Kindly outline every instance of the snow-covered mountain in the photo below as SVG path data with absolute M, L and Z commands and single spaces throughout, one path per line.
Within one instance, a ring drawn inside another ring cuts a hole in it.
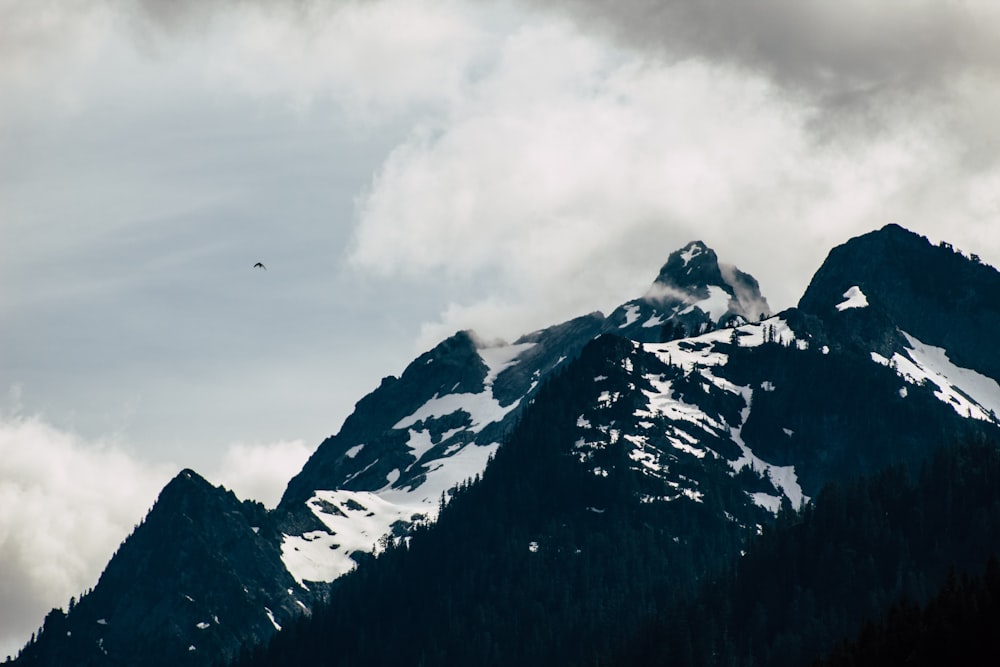
M 700 241 L 693 241 L 683 248 L 671 254 L 646 294 L 619 307 L 607 318 L 605 329 L 637 341 L 650 342 L 696 335 L 717 327 L 754 321 L 771 314 L 766 299 L 761 295 L 758 282 L 750 275 L 729 264 L 719 263 L 716 253 Z
M 671 254 L 646 295 L 617 309 L 608 319 L 595 313 L 521 337 L 512 344 L 482 341 L 472 332 L 459 332 L 412 362 L 399 378 L 387 377 L 377 389 L 360 402 L 339 433 L 325 441 L 289 485 L 278 509 L 289 514 L 282 549 L 287 567 L 301 584 L 329 582 L 354 568 L 357 557 L 376 549 L 384 536 L 402 537 L 416 523 L 433 521 L 450 488 L 481 473 L 525 405 L 548 374 L 578 355 L 582 347 L 601 331 L 641 340 L 661 340 L 686 330 L 703 331 L 728 323 L 755 321 L 768 309 L 754 278 L 734 267 L 720 266 L 715 252 L 698 240 Z
M 284 562 L 297 581 L 307 586 L 330 582 L 355 567 L 358 559 L 378 548 L 387 536 L 401 538 L 416 524 L 433 521 L 452 487 L 481 473 L 519 413 L 546 375 L 578 354 L 582 346 L 600 331 L 604 318 L 594 313 L 523 337 L 512 344 L 480 341 L 471 331 L 457 333 L 411 363 L 399 378 L 385 378 L 377 389 L 360 401 L 337 435 L 325 440 L 290 484 L 278 508 L 283 531 L 282 548 Z
M 323 441 L 272 511 L 243 502 L 185 470 L 167 487 L 146 520 L 122 546 L 95 587 L 67 614 L 54 610 L 36 642 L 26 648 L 18 664 L 209 664 L 263 640 L 331 594 L 336 580 L 418 526 L 433 523 L 456 485 L 482 474 L 517 422 L 529 414 L 546 381 L 559 375 L 574 411 L 551 424 L 568 457 L 591 479 L 625 479 L 634 502 L 705 514 L 750 532 L 758 529 L 785 505 L 797 509 L 827 482 L 919 459 L 942 441 L 998 425 L 1000 355 L 987 330 L 1000 320 L 1000 272 L 893 225 L 834 248 L 796 308 L 773 316 L 753 277 L 719 262 L 713 250 L 696 241 L 671 254 L 648 292 L 605 317 L 596 313 L 526 335 L 512 343 L 482 341 L 473 332 L 459 332 L 413 361 L 399 377 L 389 377 L 359 402 L 338 433 Z M 581 499 L 582 510 L 598 514 L 603 510 L 599 495 Z M 660 529 L 682 531 L 682 520 Z

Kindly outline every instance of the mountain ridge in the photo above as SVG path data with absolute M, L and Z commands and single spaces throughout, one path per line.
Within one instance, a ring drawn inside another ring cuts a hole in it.
M 671 254 L 647 295 L 622 305 L 607 317 L 595 313 L 525 335 L 512 343 L 486 343 L 471 332 L 459 332 L 420 356 L 359 401 L 339 432 L 324 441 L 290 484 L 276 511 L 242 503 L 185 470 L 164 489 L 162 511 L 174 505 L 175 489 L 192 486 L 191 496 L 215 498 L 201 518 L 220 520 L 239 534 L 240 552 L 257 555 L 231 562 L 235 578 L 253 580 L 255 570 L 272 572 L 275 585 L 261 585 L 258 598 L 235 589 L 226 602 L 245 626 L 216 648 L 215 657 L 231 656 L 241 646 L 263 642 L 297 616 L 312 613 L 338 591 L 342 577 L 373 558 L 407 545 L 414 532 L 427 531 L 465 481 L 485 475 L 516 427 L 538 408 L 539 392 L 569 372 L 577 381 L 558 385 L 587 404 L 573 414 L 562 414 L 549 425 L 557 457 L 569 457 L 571 476 L 596 495 L 571 515 L 598 516 L 608 488 L 617 488 L 663 523 L 659 529 L 679 538 L 692 525 L 700 525 L 732 548 L 782 510 L 799 508 L 829 479 L 870 472 L 888 464 L 920 458 L 941 435 L 995 429 L 1000 387 L 988 374 L 997 354 L 986 348 L 958 353 L 928 334 L 955 320 L 954 311 L 921 306 L 941 302 L 920 297 L 921 284 L 902 259 L 879 274 L 874 265 L 856 272 L 850 259 L 886 243 L 949 267 L 957 258 L 900 228 L 888 227 L 832 250 L 797 307 L 772 316 L 753 276 L 718 262 L 714 252 L 698 240 Z M 978 303 L 1000 285 L 998 272 L 966 267 L 968 303 Z M 61 650 L 50 632 L 25 651 L 23 664 L 48 664 Z M 94 609 L 128 593 L 99 584 L 66 619 L 86 619 L 79 607 Z M 194 640 L 215 626 L 202 619 L 176 635 L 197 649 L 183 656 L 192 664 L 209 664 Z M 185 553 L 167 542 L 145 544 L 138 528 L 119 551 Z M 912 295 L 900 307 L 890 301 L 901 285 Z M 173 509 L 191 531 L 198 518 Z M 221 575 L 192 567 L 212 583 Z M 970 306 L 962 306 L 963 323 L 972 321 Z M 975 335 L 946 339 L 963 345 Z M 78 639 L 95 637 L 90 631 L 76 631 Z M 226 550 L 219 538 L 211 548 Z M 673 558 L 691 558 L 681 549 Z

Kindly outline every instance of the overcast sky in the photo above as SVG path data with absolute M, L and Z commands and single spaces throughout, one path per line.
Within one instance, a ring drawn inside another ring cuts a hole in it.
M 504 339 L 590 311 L 609 309 L 644 292 L 671 251 L 696 238 L 756 277 L 774 309 L 792 306 L 831 246 L 892 221 L 1000 263 L 1000 5 L 994 2 L 748 0 L 734 4 L 687 0 L 435 1 L 0 0 L 0 656 L 17 651 L 48 610 L 92 585 L 111 553 L 153 502 L 160 487 L 184 466 L 270 505 L 318 442 L 336 431 L 356 401 L 420 352 L 461 327 Z

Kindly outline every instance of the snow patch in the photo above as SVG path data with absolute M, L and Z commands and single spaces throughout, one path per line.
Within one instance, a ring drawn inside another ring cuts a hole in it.
M 923 343 L 906 332 L 902 332 L 909 345 L 906 356 L 896 352 L 890 360 L 873 351 L 870 356 L 875 362 L 892 368 L 908 383 L 914 385 L 927 384 L 936 387 L 934 394 L 938 399 L 950 405 L 960 416 L 986 421 L 997 421 L 995 416 L 1000 410 L 1000 386 L 996 381 L 973 370 L 957 366 L 948 358 L 946 350 Z M 900 395 L 905 397 L 902 387 Z
M 705 299 L 696 302 L 681 310 L 679 314 L 682 315 L 690 313 L 696 308 L 709 315 L 713 322 L 716 322 L 724 316 L 728 311 L 731 298 L 728 292 L 721 287 L 713 285 L 708 287 L 709 292 L 709 296 Z
M 850 309 L 867 307 L 869 303 L 866 296 L 857 285 L 851 287 L 842 295 L 846 300 L 836 305 L 836 309 L 841 312 Z
M 448 458 L 421 463 L 427 469 L 422 484 L 412 488 L 392 488 L 390 484 L 377 492 L 338 490 L 318 490 L 306 505 L 326 528 L 301 535 L 283 535 L 281 547 L 284 566 L 300 586 L 306 587 L 306 581 L 329 582 L 354 569 L 357 565 L 351 556 L 356 552 L 372 553 L 377 550 L 379 541 L 392 532 L 393 525 L 400 521 L 406 524 L 429 522 L 437 518 L 441 496 L 458 484 L 482 473 L 499 443 L 482 446 L 470 442 Z
M 345 452 L 345 456 L 352 459 L 356 457 L 357 455 L 365 446 L 363 443 L 358 445 L 354 446 L 349 449 Z
M 794 466 L 779 466 L 773 465 L 756 456 L 743 440 L 741 433 L 742 427 L 746 422 L 751 409 L 752 392 L 751 388 L 743 388 L 743 392 L 746 406 L 742 411 L 740 427 L 732 429 L 732 438 L 742 452 L 742 457 L 729 463 L 735 473 L 750 465 L 755 470 L 764 472 L 776 488 L 781 490 L 791 502 L 793 508 L 798 509 L 809 499 L 803 493 L 798 481 Z
M 702 247 L 697 244 L 692 244 L 689 248 L 683 251 L 680 256 L 683 261 L 685 266 L 687 266 L 693 258 L 702 254 Z
M 519 356 L 536 345 L 536 343 L 523 343 L 519 344 L 477 347 L 478 354 L 488 368 L 488 372 L 484 380 L 484 385 L 491 386 L 497 377 L 502 371 L 516 363 Z
M 651 328 L 655 327 L 660 326 L 666 321 L 662 315 L 656 314 L 658 315 L 653 315 L 646 321 L 640 326 L 643 328 Z
M 270 621 L 276 630 L 280 632 L 282 628 L 280 624 L 278 624 L 272 612 L 269 608 L 265 607 L 265 611 Z
M 630 304 L 625 306 L 626 310 L 625 315 L 625 322 L 618 328 L 626 328 L 638 321 L 640 309 L 638 305 Z
M 485 391 L 475 394 L 468 393 L 448 394 L 444 396 L 436 395 L 413 413 L 397 422 L 392 428 L 397 429 L 409 428 L 418 422 L 431 418 L 439 418 L 463 411 L 470 416 L 471 422 L 469 429 L 472 433 L 478 433 L 487 425 L 500 421 L 520 403 L 520 398 L 507 406 L 502 406 L 492 393 L 492 389 L 488 387 Z
M 430 431 L 425 429 L 418 431 L 409 428 L 409 438 L 407 444 L 411 453 L 418 462 L 427 451 L 434 447 Z
M 781 503 L 781 498 L 767 493 L 758 492 L 756 493 L 749 494 L 755 504 L 767 510 L 773 514 L 777 515 L 780 509 Z
M 667 437 L 672 447 L 673 447 L 681 451 L 694 456 L 699 459 L 705 458 L 706 451 L 693 446 L 676 438 L 671 437 L 668 435 Z M 683 431 L 676 431 L 679 433 L 683 433 Z

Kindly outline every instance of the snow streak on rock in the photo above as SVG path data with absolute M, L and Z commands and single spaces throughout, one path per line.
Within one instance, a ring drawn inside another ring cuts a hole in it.
M 996 381 L 973 370 L 956 366 L 948 357 L 945 349 L 924 344 L 913 336 L 903 332 L 903 336 L 907 339 L 910 348 L 901 353 L 897 352 L 889 359 L 875 352 L 871 353 L 872 361 L 893 368 L 910 385 L 929 385 L 935 388 L 934 395 L 940 400 L 948 404 L 960 415 L 974 419 L 996 422 L 1000 404 L 1000 386 Z M 899 395 L 905 398 L 905 386 Z
M 836 305 L 836 309 L 842 312 L 849 309 L 864 308 L 869 305 L 867 297 L 857 285 L 850 287 L 842 296 L 846 299 L 844 301 Z
M 704 412 L 701 407 L 680 400 L 674 393 L 670 382 L 665 382 L 655 376 L 647 376 L 647 380 L 654 390 L 644 392 L 649 400 L 649 410 L 636 414 L 641 417 L 661 416 L 674 423 L 686 423 L 697 427 L 715 437 L 725 436 L 739 447 L 742 456 L 729 462 L 734 474 L 748 466 L 768 479 L 796 508 L 808 501 L 800 486 L 793 466 L 776 466 L 756 456 L 743 440 L 741 430 L 750 414 L 753 391 L 751 387 L 739 386 L 724 377 L 721 371 L 729 361 L 725 346 L 735 341 L 741 347 L 756 347 L 764 344 L 768 339 L 802 350 L 808 348 L 808 341 L 799 339 L 783 319 L 775 317 L 759 323 L 749 324 L 733 329 L 718 330 L 693 338 L 657 344 L 645 344 L 644 349 L 655 354 L 664 362 L 681 367 L 687 373 L 697 373 L 709 384 L 725 392 L 742 396 L 744 406 L 739 423 L 728 424 Z M 759 492 L 750 494 L 755 503 L 773 512 L 777 512 L 781 501 L 779 497 Z M 705 450 L 696 447 L 697 441 L 686 443 L 669 438 L 674 447 L 700 457 L 705 455 Z M 773 382 L 763 381 L 764 390 L 773 389 Z M 675 429 L 675 434 L 685 432 Z

